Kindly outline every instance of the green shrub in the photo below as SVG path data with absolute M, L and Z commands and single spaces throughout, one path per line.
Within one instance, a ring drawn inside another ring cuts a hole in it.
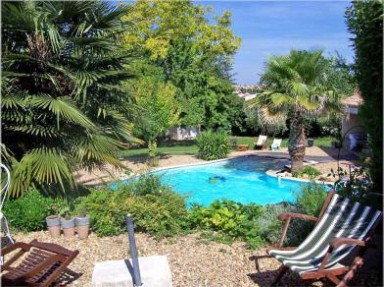
M 338 194 L 344 197 L 347 197 L 355 201 L 360 202 L 364 204 L 373 206 L 379 209 L 381 209 L 382 202 L 377 200 L 377 196 L 370 197 L 370 193 L 375 191 L 371 188 L 373 188 L 373 183 L 368 175 L 366 168 L 362 167 L 357 167 L 353 166 L 349 170 L 339 167 L 336 172 L 331 168 L 331 175 L 336 179 L 334 187 Z
M 294 194 L 296 202 L 296 205 L 301 213 L 314 216 L 318 216 L 320 212 L 327 194 L 327 186 L 313 182 L 307 184 L 302 187 L 300 192 Z
M 23 195 L 23 196 L 16 199 L 10 199 L 5 202 L 3 212 L 7 218 L 10 228 L 25 232 L 37 231 L 46 229 L 46 225 L 45 218 L 50 215 L 56 214 L 58 210 L 68 205 L 66 200 L 58 198 L 48 197 L 42 195 L 36 190 L 30 190 Z
M 322 174 L 321 173 L 319 170 L 312 166 L 305 166 L 304 168 L 298 171 L 293 174 L 294 177 L 304 177 L 302 176 L 306 175 L 310 178 L 314 178 Z
M 225 133 L 219 132 L 206 131 L 202 133 L 198 136 L 196 141 L 198 148 L 198 157 L 205 160 L 212 160 L 219 159 L 227 157 L 228 153 L 229 153 L 230 149 L 228 138 Z
M 245 240 L 248 246 L 252 248 L 259 246 L 262 242 L 260 235 L 259 227 L 257 219 L 262 213 L 262 207 L 254 204 L 245 205 L 227 200 L 215 201 L 209 206 L 205 207 L 197 205 L 193 206 L 189 213 L 188 221 L 190 224 L 191 228 L 198 228 L 198 229 L 214 231 L 222 236 L 234 239 L 241 239 Z
M 280 214 L 290 212 L 297 212 L 297 207 L 289 203 L 280 203 L 278 204 L 268 204 L 263 207 L 263 211 L 262 215 L 258 218 L 258 222 L 260 227 L 260 233 L 261 237 L 270 243 L 274 244 L 278 242 L 281 237 L 282 233 L 283 221 L 279 220 L 278 217 Z M 289 232 L 287 235 L 287 242 L 291 242 L 290 237 L 291 233 Z
M 301 213 L 318 217 L 324 202 L 327 195 L 329 188 L 325 185 L 313 182 L 310 182 L 302 187 L 300 192 L 294 194 L 296 202 L 295 203 L 299 213 Z M 314 221 L 296 219 L 292 221 L 292 222 L 288 231 L 288 236 L 287 240 L 289 245 L 296 246 L 299 244 L 307 237 L 314 227 Z
M 185 227 L 185 220 L 187 212 L 184 198 L 172 191 L 169 187 L 162 185 L 158 177 L 151 175 L 147 175 L 142 177 L 135 182 L 118 186 L 116 190 L 112 190 L 108 187 L 97 190 L 91 190 L 91 194 L 78 200 L 77 210 L 85 209 L 90 217 L 92 230 L 99 236 L 115 235 L 126 232 L 125 219 L 125 214 L 131 213 L 135 223 L 135 230 L 146 232 L 158 237 L 169 236 L 182 232 Z

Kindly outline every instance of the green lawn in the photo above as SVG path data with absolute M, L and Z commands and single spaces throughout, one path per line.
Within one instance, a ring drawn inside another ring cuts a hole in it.
M 165 143 L 159 144 L 158 151 L 158 155 L 176 155 L 185 154 L 196 155 L 198 150 L 196 145 L 194 141 L 181 141 L 179 142 L 173 141 Z M 147 156 L 148 152 L 148 148 L 137 148 L 135 149 L 125 150 L 120 152 L 119 157 L 124 159 L 132 157 Z M 250 148 L 253 148 L 254 144 L 257 140 L 257 137 L 244 137 L 234 136 L 229 139 L 236 139 L 237 144 L 249 144 Z M 330 147 L 333 139 L 332 137 L 320 137 L 315 139 L 314 146 L 325 147 Z M 288 143 L 288 139 L 286 137 L 282 142 L 282 147 L 287 147 Z M 267 140 L 267 146 L 270 146 L 274 138 L 270 137 Z
M 185 154 L 196 155 L 198 150 L 196 145 L 194 141 L 190 141 L 187 145 L 185 141 L 184 141 L 179 144 L 171 142 L 173 143 L 170 145 L 168 144 L 164 146 L 158 146 L 157 151 L 160 156 L 163 155 L 176 155 Z M 139 148 L 137 149 L 133 149 L 121 151 L 119 155 L 120 158 L 125 158 L 143 156 L 147 156 L 148 154 L 148 148 Z

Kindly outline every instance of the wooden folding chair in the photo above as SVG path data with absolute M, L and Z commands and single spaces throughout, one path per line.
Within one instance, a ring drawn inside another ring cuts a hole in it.
M 375 229 L 382 217 L 382 212 L 340 196 L 332 191 L 329 193 L 321 212 L 319 218 L 295 213 L 288 213 L 280 215 L 278 218 L 285 221 L 283 229 L 282 237 L 279 242 L 277 249 L 271 249 L 266 252 L 270 255 L 274 257 L 282 263 L 278 275 L 272 284 L 273 285 L 279 282 L 288 269 L 299 274 L 302 279 L 319 279 L 325 277 L 339 286 L 347 286 L 348 281 L 352 278 L 351 274 L 358 268 L 362 266 L 364 252 L 368 242 L 373 234 Z M 303 242 L 296 248 L 286 248 L 282 247 L 283 242 L 290 222 L 292 218 L 298 218 L 311 220 L 316 222 L 315 228 Z M 349 256 L 354 256 L 352 263 L 346 263 L 343 261 Z M 341 281 L 337 276 L 344 275 L 348 273 L 348 277 Z
M 254 149 L 265 149 L 266 145 L 267 137 L 266 135 L 259 135 L 258 140 L 259 141 L 255 142 Z
M 34 240 L 29 243 L 18 242 L 1 249 L 1 256 L 5 256 L 11 252 L 10 257 L 1 267 L 1 286 L 37 286 L 41 287 L 49 286 L 53 283 L 68 283 L 74 281 L 83 274 L 77 273 L 67 268 L 67 267 L 79 253 L 79 250 L 71 251 L 57 244 L 40 242 Z

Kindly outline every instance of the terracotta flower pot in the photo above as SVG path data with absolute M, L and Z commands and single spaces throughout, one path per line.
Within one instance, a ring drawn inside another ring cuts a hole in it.
M 70 238 L 74 237 L 75 233 L 75 221 L 73 218 L 69 219 L 67 219 L 61 218 L 60 220 L 63 231 L 65 237 Z
M 76 217 L 75 219 L 76 229 L 78 236 L 79 239 L 84 239 L 88 238 L 89 230 L 89 217 L 85 216 L 86 217 Z
M 61 233 L 60 220 L 58 215 L 53 215 L 46 217 L 46 220 L 47 226 L 51 236 L 54 237 L 59 237 Z

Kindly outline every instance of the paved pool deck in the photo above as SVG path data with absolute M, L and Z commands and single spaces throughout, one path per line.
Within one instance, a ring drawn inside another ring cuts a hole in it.
M 118 169 L 107 164 L 103 170 L 97 170 L 90 173 L 85 170 L 79 170 L 75 172 L 75 176 L 76 180 L 79 184 L 92 185 L 119 180 L 125 179 L 134 174 L 143 173 L 152 169 L 145 164 L 146 158 L 142 156 L 140 157 L 133 157 L 127 160 L 121 160 L 122 163 L 127 169 Z M 321 148 L 315 146 L 313 147 L 307 147 L 306 150 L 305 161 L 315 161 L 319 163 L 315 166 L 322 172 L 325 173 L 330 171 L 330 169 L 337 169 L 337 160 L 339 156 L 339 164 L 348 164 L 356 162 L 359 158 L 355 155 L 347 150 L 343 149 Z M 159 167 L 169 167 L 190 164 L 207 162 L 197 158 L 193 155 L 165 155 L 160 157 L 159 163 Z M 278 151 L 262 150 L 234 151 L 229 154 L 229 158 L 248 155 L 270 156 L 289 159 L 289 156 L 287 148 L 282 148 Z

